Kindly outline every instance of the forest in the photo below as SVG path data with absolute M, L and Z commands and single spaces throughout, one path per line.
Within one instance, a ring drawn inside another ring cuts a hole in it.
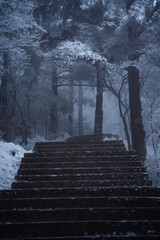
M 131 134 L 128 75 L 128 67 L 135 67 L 138 71 L 139 75 L 142 112 L 142 119 L 145 132 L 145 142 L 149 154 L 153 156 L 157 165 L 160 145 L 160 112 L 159 108 L 160 98 L 160 31 L 159 27 L 160 21 L 160 1 L 151 0 L 45 0 L 0 0 L 0 105 L 0 138 L 5 141 L 18 143 L 22 145 L 27 145 L 29 139 L 41 136 L 48 140 L 52 140 L 64 135 L 73 136 L 93 134 L 95 117 L 97 87 L 97 78 L 100 78 L 103 97 L 103 133 L 117 135 L 128 143 L 128 148 L 132 149 Z

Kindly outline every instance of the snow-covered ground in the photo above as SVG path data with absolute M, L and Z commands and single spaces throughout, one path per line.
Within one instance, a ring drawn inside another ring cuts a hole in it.
M 158 151 L 156 155 L 155 153 L 154 155 L 153 148 L 149 146 L 147 146 L 147 158 L 145 163 L 149 177 L 152 182 L 153 186 L 160 188 L 160 151 Z
M 9 143 L 1 141 L 0 142 L 0 189 L 10 189 L 13 182 L 18 169 L 21 162 L 21 158 L 23 157 L 25 152 L 28 152 L 25 150 L 20 146 L 13 143 Z
M 35 142 L 49 142 L 45 138 L 40 136 L 36 136 L 35 138 L 31 139 L 28 140 L 28 144 L 25 146 L 21 147 L 21 146 L 17 144 L 0 141 L 0 190 L 5 189 L 11 189 L 12 182 L 16 179 L 15 178 L 16 175 L 22 159 L 24 155 L 24 153 L 31 152 L 34 146 Z M 64 135 L 53 140 L 51 141 L 65 141 L 69 136 L 68 134 L 64 134 Z

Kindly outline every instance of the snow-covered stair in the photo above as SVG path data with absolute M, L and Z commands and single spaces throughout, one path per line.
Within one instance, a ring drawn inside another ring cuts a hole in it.
M 146 239 L 160 239 L 160 190 L 152 187 L 143 164 L 135 154 L 136 153 L 126 151 L 123 142 L 118 141 L 96 142 L 35 143 L 34 153 L 25 154 L 20 167 L 15 181 L 12 186 L 12 190 L 0 191 L 0 239 L 68 239 L 130 239 Z

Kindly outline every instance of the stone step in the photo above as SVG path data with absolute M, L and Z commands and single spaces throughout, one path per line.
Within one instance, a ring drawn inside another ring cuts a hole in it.
M 59 175 L 61 174 L 55 175 L 20 175 L 16 176 L 17 181 L 18 180 L 35 181 L 52 181 L 57 180 L 62 181 L 68 181 L 68 180 L 72 181 L 79 180 L 108 180 L 116 180 L 114 179 L 121 180 L 128 180 L 126 181 L 133 179 L 143 180 L 147 180 L 148 178 L 148 174 L 146 173 L 137 173 L 133 174 L 123 173 L 117 173 L 113 174 L 109 173 L 108 174 L 102 173 L 104 174 L 97 173 L 99 174 L 65 174 Z
M 105 220 L 98 221 L 97 219 L 92 221 L 63 221 L 43 222 L 17 223 L 11 224 L 9 223 L 5 224 L 1 224 L 1 229 L 0 236 L 2 239 L 6 237 L 8 238 L 12 238 L 16 237 L 20 238 L 35 237 L 51 237 L 56 236 L 54 237 L 67 236 L 88 236 L 93 235 L 95 236 L 99 235 L 103 238 L 104 235 L 126 235 L 130 234 L 134 235 L 143 235 L 152 236 L 153 234 L 159 236 L 160 234 L 160 221 L 156 220 L 149 221 L 145 221 L 138 220 L 140 221 L 128 220 L 129 221 L 124 220 L 120 221 L 120 220 L 115 221 Z
M 49 168 L 79 168 L 84 167 L 88 168 L 99 167 L 143 167 L 144 165 L 144 163 L 140 161 L 113 161 L 115 162 L 109 161 L 101 161 L 97 162 L 93 161 L 89 161 L 89 163 L 86 159 L 86 161 L 76 162 L 63 162 L 39 163 L 23 163 L 23 160 L 20 166 L 20 169 L 31 169 L 44 168 L 42 169 Z
M 156 235 L 137 235 L 133 237 L 134 234 L 133 233 L 129 233 L 126 235 L 120 234 L 122 235 L 116 235 L 116 237 L 114 233 L 112 234 L 114 235 L 105 235 L 101 236 L 100 234 L 95 236 L 96 235 L 82 236 L 73 236 L 55 237 L 43 237 L 43 240 L 87 240 L 97 240 L 95 239 L 102 240 L 107 240 L 105 239 L 114 240 L 132 240 L 158 240 L 160 239 L 160 235 L 154 236 Z M 21 238 L 21 240 L 42 240 L 42 238 L 34 238 L 30 237 L 32 238 Z M 12 238 L 12 240 L 17 240 L 17 238 Z M 4 239 L 6 240 L 6 238 Z
M 56 161 L 61 162 L 69 162 L 74 161 L 72 162 L 84 161 L 88 161 L 86 162 L 93 161 L 97 161 L 95 162 L 104 161 L 120 161 L 118 162 L 125 161 L 140 161 L 138 157 L 136 156 L 123 155 L 119 156 L 87 156 L 87 160 L 85 156 L 57 156 L 51 157 L 53 156 L 48 157 L 44 156 L 41 157 L 41 156 L 36 157 L 31 155 L 32 156 L 27 156 L 27 158 L 22 158 L 22 163 L 31 163 L 35 162 L 39 163 L 56 162 Z
M 126 151 L 125 147 L 103 147 L 105 148 L 101 147 L 87 148 L 79 148 L 81 149 L 77 148 L 54 148 L 52 147 L 48 148 L 44 148 L 38 147 L 40 148 L 35 147 L 37 148 L 34 148 L 34 152 L 63 152 L 67 153 L 68 152 L 72 152 L 73 154 L 78 152 L 80 149 L 82 153 L 91 152 L 105 152 L 114 151 L 112 152 L 119 151 Z
M 53 143 L 37 143 L 34 149 L 34 153 L 25 154 L 16 178 L 17 182 L 13 183 L 12 190 L 4 191 L 0 191 L 0 239 L 19 239 L 23 240 L 53 239 L 114 239 L 151 239 L 160 239 L 160 189 L 155 189 L 151 187 L 145 169 L 143 162 L 140 161 L 134 151 L 127 152 L 122 141 L 109 141 L 107 142 L 99 142 L 89 143 L 85 142 Z
M 26 157 L 46 157 L 63 156 L 68 156 L 66 157 L 73 156 L 81 156 L 85 157 L 90 156 L 115 156 L 124 155 L 131 156 L 135 155 L 135 152 L 133 151 L 111 151 L 113 150 L 109 151 L 98 152 L 96 151 L 89 151 L 87 152 L 77 151 L 73 153 L 70 151 L 63 151 L 63 150 L 59 152 L 43 152 L 39 153 L 41 152 L 31 153 L 26 153 L 25 152 L 24 157 L 28 158 Z
M 0 199 L 0 210 L 14 210 L 12 211 L 21 210 L 46 209 L 67 208 L 103 208 L 116 209 L 136 208 L 145 208 L 149 209 L 153 207 L 153 208 L 157 208 L 157 212 L 160 213 L 159 211 L 160 205 L 160 197 L 138 196 L 134 197 L 126 196 L 112 196 L 108 197 L 106 196 L 102 196 L 96 197 L 98 196 L 78 197 L 73 196 L 69 197 L 51 197 L 47 196 L 43 197 L 37 197 L 28 196 L 28 198 L 22 197 L 23 198 L 16 196 L 18 195 L 13 195 L 9 197 L 11 198 L 6 198 Z M 43 193 L 43 188 L 42 191 Z
M 92 149 L 99 149 L 116 148 L 118 147 L 125 148 L 125 145 L 122 143 L 116 143 L 112 144 L 108 143 L 109 144 L 101 144 L 103 145 L 99 144 L 83 144 L 79 145 L 81 144 L 75 145 L 76 144 L 68 145 L 60 145 L 62 144 L 58 145 L 57 144 L 55 145 L 36 145 L 35 144 L 34 149 L 62 149 L 62 148 L 65 149 L 85 149 L 83 150 Z
M 7 190 L 1 190 L 0 193 L 0 199 L 27 198 L 46 198 L 50 197 L 51 198 L 56 196 L 57 197 L 64 197 L 62 198 L 69 197 L 84 197 L 111 196 L 116 196 L 114 197 L 123 196 L 130 197 L 141 196 L 145 196 L 145 197 L 149 196 L 154 198 L 155 197 L 160 196 L 160 189 L 154 188 L 149 186 L 147 187 L 106 187 L 86 188 L 63 188 L 65 189 L 59 188 L 39 189 L 27 189 Z
M 1 210 L 0 213 L 0 223 L 6 223 L 9 221 L 10 223 L 29 222 L 35 222 L 60 221 L 90 221 L 94 219 L 94 221 L 103 220 L 109 221 L 110 220 L 122 220 L 126 221 L 131 220 L 140 220 L 144 221 L 159 220 L 160 208 L 151 207 L 149 208 L 145 208 L 141 207 L 137 208 L 111 208 L 113 209 L 106 207 L 105 209 L 104 207 L 98 208 L 89 208 L 85 207 L 85 208 L 80 207 L 74 208 L 53 208 L 52 206 L 52 209 L 36 209 L 38 210 L 29 209 L 23 210 L 25 209 L 11 210 Z
M 79 187 L 101 187 L 128 186 L 136 186 L 134 187 L 141 186 L 147 186 L 151 185 L 151 182 L 148 180 L 141 180 L 133 179 L 131 180 L 127 180 L 129 181 L 123 180 L 85 180 L 79 181 L 81 180 L 73 181 L 41 181 L 43 182 L 37 181 L 23 181 L 13 182 L 12 187 L 12 189 L 22 188 L 20 189 L 29 188 L 67 188 L 72 187 L 70 188 Z
M 41 169 L 43 168 L 31 169 L 19 169 L 18 171 L 18 175 L 43 175 L 64 174 L 83 174 L 106 173 L 132 173 L 130 174 L 137 173 L 143 173 L 145 172 L 145 168 L 143 167 L 99 167 L 87 168 L 83 167 L 85 168 L 47 168 Z
M 62 146 L 60 147 L 65 146 L 79 146 L 77 147 L 86 146 L 104 146 L 113 145 L 124 144 L 123 141 L 124 140 L 111 140 L 109 141 L 97 141 L 91 142 L 87 141 L 73 142 L 66 142 L 68 141 L 62 142 L 37 142 L 36 141 L 35 146 L 42 146 L 40 147 L 47 146 Z

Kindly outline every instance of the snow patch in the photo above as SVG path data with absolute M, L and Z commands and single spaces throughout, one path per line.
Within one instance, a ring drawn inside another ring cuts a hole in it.
M 11 189 L 12 182 L 15 180 L 15 177 L 17 173 L 17 171 L 21 162 L 21 160 L 24 155 L 27 151 L 25 150 L 20 146 L 13 143 L 9 143 L 1 141 L 0 142 L 0 189 Z
M 84 60 L 94 64 L 98 61 L 100 61 L 102 65 L 109 65 L 106 59 L 102 56 L 96 52 L 95 53 L 89 45 L 88 47 L 88 45 L 76 40 L 77 41 L 65 41 L 59 44 L 55 50 L 53 52 L 54 56 L 56 56 L 55 59 L 58 63 L 59 61 L 59 65 L 64 65 L 64 64 L 72 66 L 75 62 L 77 60 Z
M 118 140 L 116 139 L 118 138 L 111 136 L 113 137 L 108 138 L 110 137 L 106 137 L 102 140 L 105 141 Z
M 123 142 L 125 146 L 125 147 L 128 151 L 128 144 L 127 140 L 123 140 Z
M 154 154 L 153 148 L 151 146 L 147 146 L 147 158 L 145 162 L 145 164 L 147 169 L 148 175 L 149 173 L 149 178 L 152 182 L 152 184 L 155 188 L 156 187 L 160 188 L 160 152 L 158 149 L 157 154 Z
M 157 0 L 154 0 L 154 8 L 156 6 L 157 2 Z
M 89 7 L 91 6 L 87 5 L 84 4 L 80 6 L 82 10 L 84 10 L 89 9 Z

